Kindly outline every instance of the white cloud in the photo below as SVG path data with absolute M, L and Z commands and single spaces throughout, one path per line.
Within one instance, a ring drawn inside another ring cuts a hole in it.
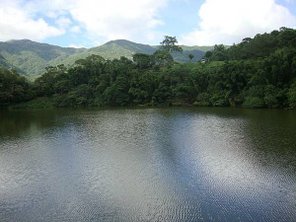
M 193 32 L 183 35 L 180 42 L 184 44 L 199 45 L 210 45 L 222 43 L 229 44 L 240 42 L 245 37 L 253 37 L 256 33 L 269 32 L 282 26 L 291 27 L 296 27 L 296 17 L 291 14 L 288 9 L 281 5 L 277 4 L 275 0 L 223 0 L 225 1 L 217 0 L 206 0 L 199 10 L 200 23 L 198 28 Z
M 102 42 L 113 39 L 124 38 L 143 42 L 153 40 L 157 34 L 155 30 L 158 26 L 163 25 L 163 21 L 157 16 L 160 9 L 164 7 L 169 0 L 85 0 L 15 0 L 0 0 L 6 2 L 1 4 L 0 17 L 0 29 L 5 31 L 0 33 L 0 40 L 14 39 L 19 38 L 28 38 L 37 40 L 41 40 L 48 37 L 60 35 L 67 31 L 74 33 L 81 33 L 82 30 L 85 31 L 85 37 L 94 42 Z M 50 26 L 45 20 L 47 18 L 54 22 Z M 11 3 L 14 7 L 10 7 Z
M 80 1 L 76 0 L 71 6 L 69 11 L 74 20 L 78 21 L 88 32 L 94 39 L 99 38 L 106 40 L 121 38 L 127 38 L 133 40 L 138 39 L 136 40 L 142 39 L 146 41 L 156 27 L 163 23 L 161 20 L 157 18 L 157 11 L 166 5 L 167 0 L 110 0 L 106 1 L 88 0 Z
M 41 40 L 47 37 L 55 36 L 63 34 L 65 30 L 54 27 L 50 25 L 42 18 L 34 18 L 30 12 L 23 10 L 21 6 L 19 1 L 5 1 L 5 0 L 1 3 L 0 14 L 0 40 L 5 40 L 26 38 L 34 40 Z
M 64 28 L 68 28 L 72 23 L 70 19 L 66 17 L 62 16 L 63 17 L 59 17 L 56 21 L 56 25 L 57 23 L 58 27 Z
M 74 33 L 80 33 L 81 32 L 81 28 L 78 26 L 75 26 L 71 27 L 70 31 Z
M 72 44 L 70 44 L 68 47 L 80 49 L 81 48 L 88 48 L 86 46 L 82 45 L 78 44 L 80 45 Z

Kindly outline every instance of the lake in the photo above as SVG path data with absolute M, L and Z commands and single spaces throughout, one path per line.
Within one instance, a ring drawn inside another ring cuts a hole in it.
M 70 110 L 26 111 L 0 111 L 0 221 L 144 221 L 296 221 L 296 112 L 276 110 L 256 110 L 221 108 L 165 108 L 159 109 Z

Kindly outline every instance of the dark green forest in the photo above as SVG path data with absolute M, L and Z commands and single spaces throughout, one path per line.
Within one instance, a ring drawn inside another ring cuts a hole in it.
M 173 60 L 172 54 L 182 53 L 181 47 L 177 46 L 177 41 L 175 37 L 166 36 L 158 50 L 151 55 L 138 53 L 134 55 L 132 60 L 123 57 L 119 59 L 107 60 L 97 55 L 91 55 L 84 59 L 77 60 L 74 65 L 68 67 L 61 65 L 46 68 L 46 72 L 32 83 L 20 76 L 15 71 L 2 68 L 0 70 L 0 106 L 14 105 L 16 107 L 82 107 L 96 106 L 100 107 L 109 106 L 158 106 L 181 105 L 212 106 L 227 106 L 259 108 L 296 108 L 296 30 L 288 28 L 283 28 L 270 33 L 258 34 L 253 38 L 244 38 L 241 43 L 228 47 L 221 45 L 215 45 L 214 49 L 206 53 L 204 58 L 201 62 L 178 63 Z M 191 60 L 193 55 L 188 55 Z

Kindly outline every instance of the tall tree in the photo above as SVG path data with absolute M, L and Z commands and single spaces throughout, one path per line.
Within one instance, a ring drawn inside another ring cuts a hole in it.
M 176 38 L 177 37 L 168 36 L 164 36 L 165 39 L 160 43 L 161 45 L 160 50 L 170 52 L 168 53 L 177 52 L 181 52 L 183 51 L 181 47 L 175 44 L 179 43 L 178 42 Z

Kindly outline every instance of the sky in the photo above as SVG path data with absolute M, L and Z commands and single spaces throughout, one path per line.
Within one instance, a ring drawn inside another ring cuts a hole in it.
M 108 41 L 118 39 L 126 39 L 140 43 L 156 45 L 163 40 L 165 35 L 176 36 L 180 44 L 191 45 L 206 45 L 239 43 L 244 37 L 252 37 L 258 33 L 270 32 L 281 27 L 296 28 L 296 0 L 0 0 L 0 41 L 6 41 L 14 39 L 30 39 L 36 41 L 68 47 L 92 47 L 100 45 Z

